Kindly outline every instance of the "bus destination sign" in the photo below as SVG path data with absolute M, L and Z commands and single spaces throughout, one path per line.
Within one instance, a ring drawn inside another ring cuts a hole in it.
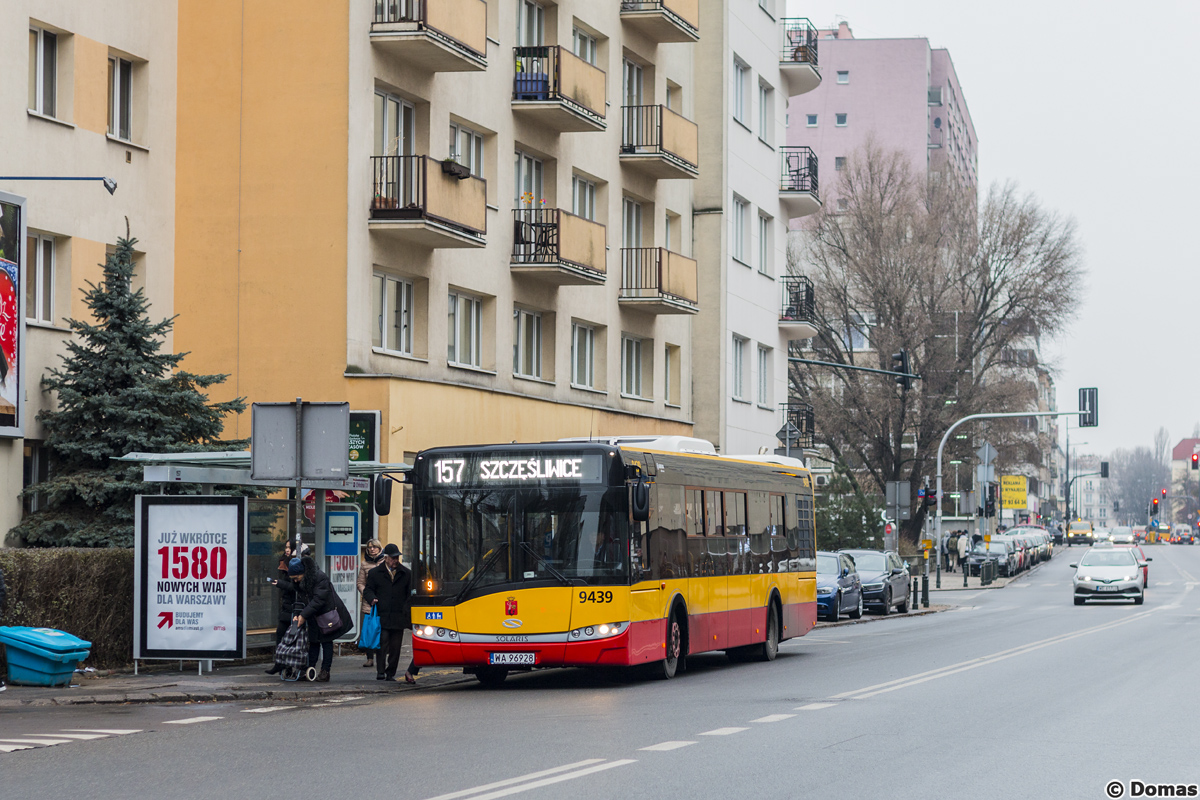
M 503 484 L 513 485 L 598 483 L 602 480 L 604 457 L 598 454 L 498 454 L 490 453 L 457 457 L 444 457 L 432 461 L 430 465 L 430 485 L 447 487 L 468 485 L 479 486 Z

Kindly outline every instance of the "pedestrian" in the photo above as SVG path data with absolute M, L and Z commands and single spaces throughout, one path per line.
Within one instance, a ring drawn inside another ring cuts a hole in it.
M 376 665 L 378 680 L 394 680 L 397 670 L 402 648 L 404 629 L 411 627 L 410 621 L 411 573 L 400 561 L 400 551 L 393 542 L 382 549 L 382 562 L 368 572 L 363 601 L 377 610 L 380 624 L 380 644 Z M 414 682 L 411 671 L 406 671 L 406 683 Z
M 301 556 L 289 561 L 288 574 L 296 586 L 297 606 L 303 606 L 292 619 L 299 625 L 307 625 L 310 645 L 309 654 L 309 669 L 316 667 L 320 656 L 320 670 L 314 680 L 321 682 L 329 682 L 333 655 L 333 641 L 354 628 L 352 618 L 327 575 L 319 569 L 311 557 Z M 317 624 L 317 618 L 335 609 L 342 624 L 323 633 Z
M 4 579 L 3 570 L 0 568 L 0 622 L 2 622 L 3 614 L 6 604 L 6 587 Z M 7 687 L 3 678 L 0 678 L 0 692 L 5 691 Z
M 962 531 L 959 536 L 957 546 L 958 561 L 962 569 L 967 570 L 966 559 L 970 542 L 966 531 Z
M 279 606 L 275 639 L 277 647 L 291 624 L 296 596 L 295 584 L 289 579 L 288 570 L 288 565 L 293 555 L 293 542 L 289 539 L 285 541 L 284 548 L 277 567 L 279 575 L 278 579 L 268 579 L 279 591 Z M 268 674 L 276 674 L 284 670 L 284 666 L 276 661 L 271 668 L 264 671 Z
M 366 596 L 366 578 L 370 571 L 380 564 L 382 546 L 378 539 L 370 539 L 365 548 L 363 557 L 357 573 L 357 587 L 361 597 L 360 610 L 362 617 L 369 615 L 371 609 L 371 605 Z M 374 660 L 379 651 L 362 647 L 360 643 L 360 650 L 366 653 L 366 661 L 363 667 L 374 667 Z M 363 627 L 360 625 L 360 636 Z

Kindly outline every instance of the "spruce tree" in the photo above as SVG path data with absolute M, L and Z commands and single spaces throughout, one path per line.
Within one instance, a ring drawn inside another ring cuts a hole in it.
M 50 457 L 48 481 L 24 489 L 24 497 L 38 496 L 38 508 L 11 531 L 31 546 L 131 547 L 133 543 L 134 495 L 160 492 L 159 486 L 142 482 L 142 466 L 110 460 L 131 452 L 205 451 L 246 448 L 247 440 L 221 441 L 224 416 L 245 410 L 243 399 L 209 403 L 205 390 L 224 381 L 227 375 L 195 375 L 179 368 L 185 354 L 160 353 L 165 335 L 172 329 L 174 317 L 152 323 L 143 290 L 132 290 L 135 239 L 125 237 L 107 259 L 100 285 L 89 282 L 83 296 L 94 320 L 67 320 L 75 335 L 68 341 L 61 368 L 52 369 L 42 379 L 43 389 L 57 396 L 57 407 L 40 412 L 37 417 L 46 430 L 45 447 Z M 183 493 L 196 492 L 196 487 L 171 487 Z

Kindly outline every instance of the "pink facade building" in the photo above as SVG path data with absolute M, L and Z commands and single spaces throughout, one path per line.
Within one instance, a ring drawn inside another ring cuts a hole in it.
M 821 83 L 814 91 L 791 98 L 788 111 L 787 144 L 813 148 L 819 164 L 819 181 L 824 199 L 837 205 L 838 171 L 844 167 L 847 159 L 871 137 L 885 150 L 903 150 L 915 168 L 932 174 L 947 169 L 973 188 L 977 183 L 977 138 L 963 92 L 948 50 L 931 48 L 927 39 L 855 39 L 848 24 L 843 21 L 836 30 L 819 31 Z

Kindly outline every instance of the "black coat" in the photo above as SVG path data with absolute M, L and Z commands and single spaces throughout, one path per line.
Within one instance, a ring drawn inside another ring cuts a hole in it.
M 402 564 L 398 564 L 394 576 L 389 575 L 386 565 L 381 564 L 371 569 L 367 574 L 363 599 L 366 604 L 376 601 L 375 607 L 379 616 L 381 628 L 389 631 L 402 630 L 410 626 L 411 571 Z
M 281 556 L 276 587 L 280 594 L 280 602 L 278 618 L 279 623 L 289 624 L 296 612 L 295 606 L 296 598 L 296 586 L 293 580 L 287 575 L 287 559 Z
M 353 621 L 343 601 L 334 589 L 328 576 L 317 568 L 311 559 L 306 559 L 306 574 L 296 590 L 297 603 L 304 603 L 303 608 L 299 613 L 306 621 L 310 642 L 331 642 L 353 629 Z M 316 617 L 336 608 L 342 623 L 337 630 L 321 635 L 316 625 Z

